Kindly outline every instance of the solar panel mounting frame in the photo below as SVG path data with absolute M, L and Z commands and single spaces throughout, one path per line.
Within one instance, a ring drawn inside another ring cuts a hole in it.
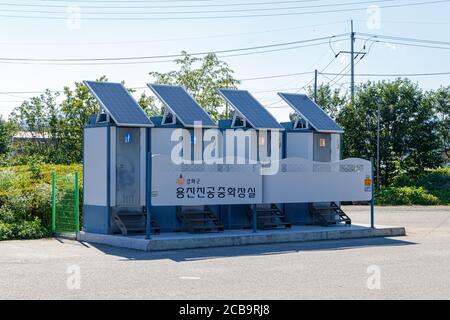
M 136 127 L 141 128 L 154 127 L 154 126 L 153 122 L 149 119 L 144 110 L 142 109 L 122 83 L 109 82 L 105 82 L 91 81 L 85 80 L 84 79 L 83 84 L 87 86 L 90 92 L 96 99 L 103 109 L 107 112 L 107 116 L 112 118 L 116 124 L 117 126 L 126 127 Z M 112 113 L 106 106 L 104 102 L 100 98 L 95 91 L 90 85 L 89 83 L 94 83 L 92 82 L 96 82 L 104 84 L 109 84 L 120 85 L 128 95 L 136 104 L 142 112 L 146 117 L 149 123 L 147 124 L 142 124 L 122 123 L 117 121 Z

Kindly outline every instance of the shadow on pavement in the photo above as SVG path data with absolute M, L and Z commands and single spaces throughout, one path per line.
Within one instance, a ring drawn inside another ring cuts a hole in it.
M 178 262 L 186 262 L 190 261 L 215 259 L 244 256 L 256 256 L 277 255 L 310 251 L 337 251 L 371 247 L 381 247 L 404 246 L 416 245 L 416 243 L 388 238 L 366 238 L 364 239 L 356 239 L 294 243 L 270 244 L 242 246 L 178 250 L 158 252 L 146 252 L 97 244 L 90 244 L 90 246 L 95 248 L 106 254 L 125 258 L 127 261 L 132 260 L 160 260 L 169 259 Z

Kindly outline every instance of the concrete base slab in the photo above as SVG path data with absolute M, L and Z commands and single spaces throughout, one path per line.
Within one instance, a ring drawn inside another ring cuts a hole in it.
M 227 230 L 223 233 L 201 234 L 177 233 L 165 233 L 158 235 L 154 235 L 149 241 L 143 236 L 134 236 L 108 235 L 80 232 L 78 236 L 78 240 L 83 242 L 100 244 L 145 251 L 161 251 L 187 249 L 249 245 L 316 241 L 349 239 L 383 237 L 393 237 L 406 236 L 406 231 L 404 227 L 377 227 L 375 230 L 367 226 L 345 226 L 340 226 L 328 227 L 306 226 L 296 226 L 289 230 L 281 230 L 259 231 L 257 233 L 247 230 Z

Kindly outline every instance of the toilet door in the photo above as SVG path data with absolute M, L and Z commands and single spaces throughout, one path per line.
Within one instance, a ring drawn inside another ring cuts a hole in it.
M 116 162 L 116 205 L 119 207 L 138 207 L 140 204 L 140 128 L 128 128 L 118 127 L 117 130 L 116 151 L 117 155 Z
M 331 134 L 314 134 L 314 156 L 313 160 L 317 162 L 331 162 Z

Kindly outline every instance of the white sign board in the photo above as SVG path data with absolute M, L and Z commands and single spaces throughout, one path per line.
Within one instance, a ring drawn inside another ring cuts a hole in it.
M 263 176 L 263 183 L 264 187 L 263 194 L 263 199 L 264 203 L 301 203 L 324 202 L 357 201 L 369 201 L 372 197 L 372 185 L 371 162 L 360 159 L 349 159 L 338 162 L 330 163 L 321 163 L 299 158 L 290 158 L 280 161 L 278 174 L 270 176 Z
M 152 157 L 152 206 L 172 206 L 183 205 L 187 206 L 206 205 L 257 204 L 262 203 L 262 177 L 260 173 L 261 168 L 260 165 L 208 165 L 204 164 L 178 165 L 173 164 L 169 156 L 161 155 L 156 155 Z

